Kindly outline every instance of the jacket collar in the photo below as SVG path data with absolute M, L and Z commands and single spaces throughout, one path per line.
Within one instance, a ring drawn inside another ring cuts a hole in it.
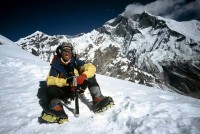
M 64 64 L 61 60 L 61 58 L 59 58 L 52 64 L 52 68 L 53 67 L 60 72 L 67 78 L 68 77 L 68 73 L 64 67 L 66 64 Z M 72 69 L 68 71 L 74 71 L 74 65 L 75 61 L 72 57 L 70 61 L 68 64 L 70 64 L 70 69 Z

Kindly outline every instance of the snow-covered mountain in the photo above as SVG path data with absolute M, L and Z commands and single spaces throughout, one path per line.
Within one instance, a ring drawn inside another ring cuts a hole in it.
M 49 134 L 82 133 L 89 134 L 93 133 L 98 134 L 118 134 L 127 133 L 142 134 L 175 134 L 179 133 L 192 134 L 200 134 L 200 100 L 190 97 L 184 96 L 179 94 L 161 90 L 154 87 L 150 87 L 97 74 L 97 79 L 101 87 L 102 93 L 113 97 L 115 104 L 112 108 L 100 114 L 95 114 L 89 109 L 87 105 L 80 101 L 80 115 L 77 119 L 71 111 L 65 108 L 65 112 L 69 115 L 69 122 L 61 125 L 55 124 L 38 124 L 38 118 L 41 113 L 42 109 L 39 103 L 42 90 L 39 86 L 40 81 L 44 81 L 50 68 L 49 63 L 42 61 L 21 48 L 11 41 L 0 35 L 0 77 L 1 81 L 0 92 L 0 134 Z M 86 90 L 85 95 L 89 102 L 91 101 L 91 97 Z M 74 102 L 68 105 L 69 108 L 74 109 Z
M 88 33 L 84 33 L 79 35 L 73 36 L 60 35 L 54 36 L 50 36 L 38 31 L 29 36 L 22 38 L 18 41 L 16 43 L 26 50 L 46 61 L 50 61 L 50 60 L 57 45 L 58 46 L 60 42 L 65 41 L 73 43 L 81 57 L 87 61 L 92 62 L 97 66 L 98 73 L 147 85 L 154 85 L 151 83 L 159 83 L 159 85 L 164 85 L 169 87 L 173 90 L 177 90 L 194 97 L 200 98 L 200 30 L 200 22 L 195 20 L 184 22 L 179 22 L 172 20 L 163 18 L 158 16 L 154 16 L 146 12 L 139 14 L 135 14 L 126 18 L 126 14 L 121 14 L 115 18 L 107 22 L 101 27 Z

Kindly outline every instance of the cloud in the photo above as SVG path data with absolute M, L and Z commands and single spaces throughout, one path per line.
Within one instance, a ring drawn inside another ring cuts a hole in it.
M 161 16 L 167 18 L 178 20 L 184 19 L 180 17 L 185 17 L 185 20 L 187 17 L 193 18 L 189 15 L 193 15 L 194 18 L 192 19 L 200 19 L 200 0 L 158 0 L 151 3 L 144 5 L 142 5 L 138 3 L 134 3 L 127 6 L 123 14 L 128 17 L 130 17 L 132 14 L 141 13 L 145 11 L 157 16 Z

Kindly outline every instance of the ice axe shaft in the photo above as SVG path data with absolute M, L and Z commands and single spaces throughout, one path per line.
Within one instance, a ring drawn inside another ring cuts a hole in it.
M 78 95 L 77 82 L 76 76 L 73 76 L 73 83 L 75 90 L 74 94 L 75 96 L 75 116 L 78 117 L 79 115 L 79 104 Z

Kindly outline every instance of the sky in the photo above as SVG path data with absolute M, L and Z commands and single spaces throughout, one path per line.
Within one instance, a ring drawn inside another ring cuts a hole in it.
M 126 15 L 128 16 L 132 14 L 141 12 L 145 10 L 155 15 L 159 15 L 165 17 L 174 19 L 180 21 L 195 19 L 200 20 L 200 0 L 0 0 L 0 34 L 12 40 L 12 41 L 16 41 L 33 33 L 36 31 L 40 31 L 45 33 L 49 35 L 74 35 L 82 33 L 86 33 L 91 31 L 102 26 L 105 22 L 116 17 L 125 11 Z
M 68 108 L 64 107 L 64 109 L 69 118 L 69 122 L 60 125 L 58 124 L 38 124 L 38 118 L 41 114 L 42 110 L 42 106 L 47 107 L 48 105 L 45 100 L 43 95 L 47 88 L 40 88 L 38 84 L 43 85 L 50 68 L 49 63 L 43 61 L 13 43 L 0 35 L 0 42 L 4 42 L 5 45 L 0 45 L 0 77 L 1 81 L 0 92 L 0 133 L 3 134 L 78 134 L 126 134 L 124 133 L 133 134 L 200 134 L 200 99 L 185 96 L 173 92 L 165 91 L 155 87 L 150 87 L 130 82 L 97 74 L 96 77 L 101 88 L 102 94 L 105 96 L 111 96 L 115 103 L 115 105 L 103 113 L 95 114 L 92 110 L 92 99 L 88 89 L 84 94 L 83 101 L 79 100 L 79 107 L 80 113 L 78 118 L 74 116 L 73 112 L 75 105 L 74 101 L 67 105 Z

